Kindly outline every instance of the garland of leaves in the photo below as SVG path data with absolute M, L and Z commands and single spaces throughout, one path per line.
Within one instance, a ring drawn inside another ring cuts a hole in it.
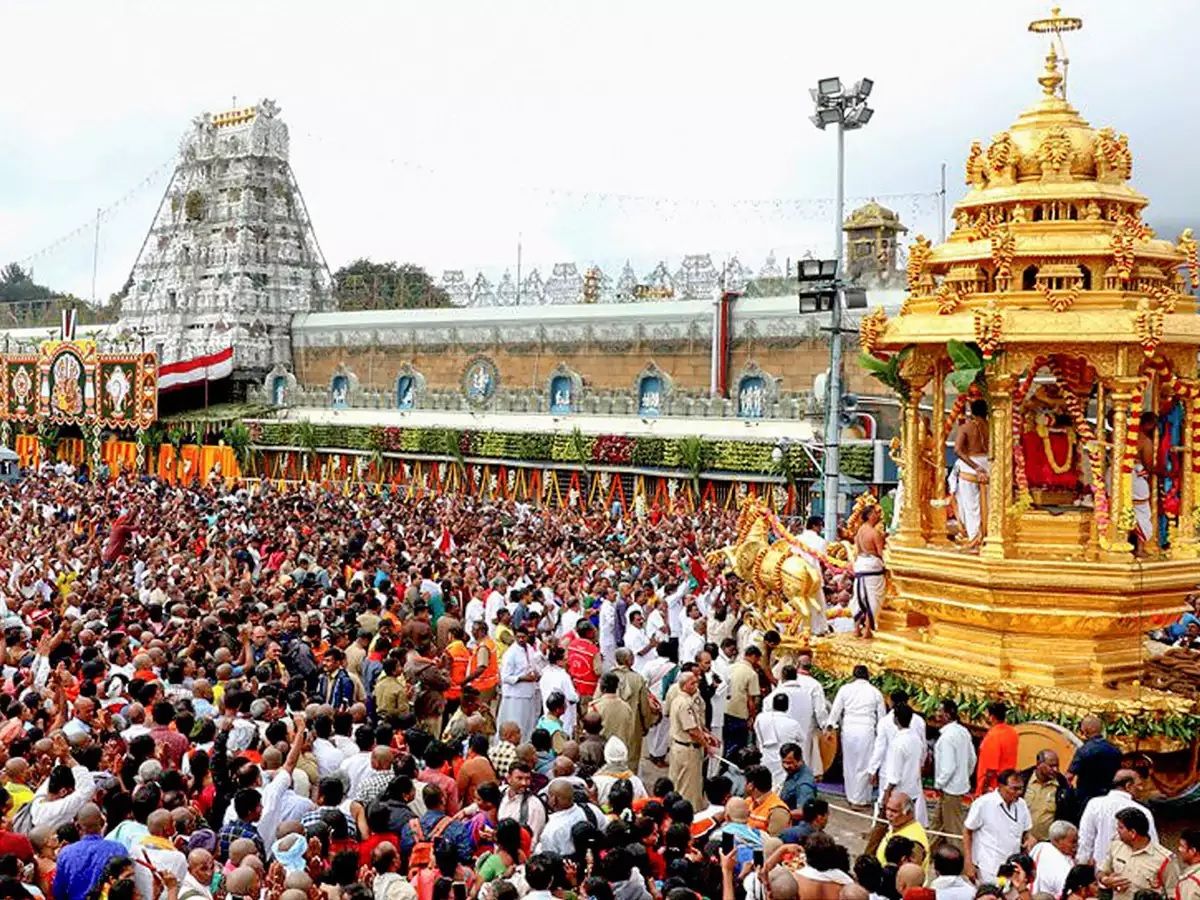
M 607 434 L 595 436 L 489 431 L 455 431 L 461 456 L 532 462 L 560 462 L 578 465 L 629 465 L 645 468 L 693 469 L 699 460 L 702 471 L 720 471 L 767 475 L 777 473 L 781 466 L 772 458 L 776 443 Z M 257 433 L 255 443 L 260 446 L 325 447 L 388 453 L 447 455 L 447 429 L 313 424 L 264 421 L 251 425 Z M 844 474 L 865 481 L 873 480 L 873 446 L 849 445 L 843 448 L 841 463 Z M 798 443 L 785 448 L 787 468 L 796 478 L 810 478 L 818 474 L 811 460 Z

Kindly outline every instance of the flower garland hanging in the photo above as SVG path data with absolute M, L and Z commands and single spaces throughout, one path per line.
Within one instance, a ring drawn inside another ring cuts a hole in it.
M 1033 360 L 1025 376 L 1014 391 L 1012 401 L 1013 414 L 1012 421 L 1012 440 L 1014 459 L 1014 479 L 1016 483 L 1016 498 L 1009 510 L 1010 514 L 1018 516 L 1032 508 L 1032 496 L 1029 488 L 1026 459 L 1023 445 L 1024 423 L 1024 401 L 1032 385 L 1038 370 L 1046 363 L 1046 358 L 1039 356 Z
M 1035 431 L 1041 440 L 1049 467 L 1053 473 L 1061 475 L 1067 473 L 1072 467 L 1074 453 L 1075 439 L 1075 432 L 1067 432 L 1067 451 L 1064 459 L 1061 463 L 1055 459 L 1052 444 L 1050 440 L 1050 430 L 1051 420 L 1045 412 L 1036 417 Z

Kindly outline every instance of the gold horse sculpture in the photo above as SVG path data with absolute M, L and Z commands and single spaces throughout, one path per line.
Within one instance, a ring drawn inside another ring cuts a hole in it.
M 811 632 L 812 617 L 824 610 L 822 571 L 798 553 L 799 542 L 768 509 L 764 501 L 748 497 L 742 504 L 734 543 L 709 554 L 709 561 L 723 559 L 728 567 L 746 586 L 742 598 L 747 620 L 752 626 L 761 630 L 775 630 L 785 637 L 794 637 Z

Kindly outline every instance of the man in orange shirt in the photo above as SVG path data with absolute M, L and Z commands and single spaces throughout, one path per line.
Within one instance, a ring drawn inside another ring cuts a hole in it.
M 469 739 L 467 757 L 459 769 L 456 779 L 460 802 L 464 807 L 476 801 L 476 789 L 479 785 L 490 782 L 495 783 L 499 781 L 497 774 L 487 755 L 488 739 L 484 734 L 474 734 Z
M 976 780 L 976 795 L 980 796 L 998 786 L 997 774 L 1009 769 L 1015 769 L 1017 764 L 1018 736 L 1016 729 L 1006 723 L 1007 707 L 1005 703 L 998 701 L 990 704 L 987 710 L 989 728 L 979 747 Z

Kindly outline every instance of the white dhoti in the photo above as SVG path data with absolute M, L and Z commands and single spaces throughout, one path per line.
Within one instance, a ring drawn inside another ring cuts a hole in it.
M 981 534 L 984 505 L 986 498 L 986 483 L 980 481 L 979 469 L 986 473 L 990 471 L 989 459 L 983 455 L 970 457 L 977 468 L 973 468 L 961 459 L 956 461 L 951 477 L 953 483 L 952 488 L 955 498 L 959 523 L 970 541 L 975 542 Z
M 1144 467 L 1139 462 L 1135 466 L 1132 476 L 1132 492 L 1131 497 L 1137 531 L 1142 541 L 1147 542 L 1151 541 L 1154 533 L 1150 500 L 1151 491 L 1149 478 Z
M 535 692 L 532 696 L 522 696 L 514 697 L 505 694 L 502 687 L 501 697 L 496 723 L 515 722 L 520 728 L 523 742 L 528 742 L 530 736 L 535 729 L 541 713 L 541 700 L 539 694 Z
M 875 731 L 873 727 L 854 727 L 848 726 L 843 728 L 841 735 L 841 744 L 843 775 L 847 800 L 853 805 L 866 805 L 872 803 L 872 792 L 871 778 L 868 768 L 874 747 Z
M 865 624 L 873 631 L 876 627 L 876 622 L 883 595 L 885 582 L 883 561 L 877 556 L 870 554 L 859 554 L 854 563 L 854 617 L 856 622 Z

